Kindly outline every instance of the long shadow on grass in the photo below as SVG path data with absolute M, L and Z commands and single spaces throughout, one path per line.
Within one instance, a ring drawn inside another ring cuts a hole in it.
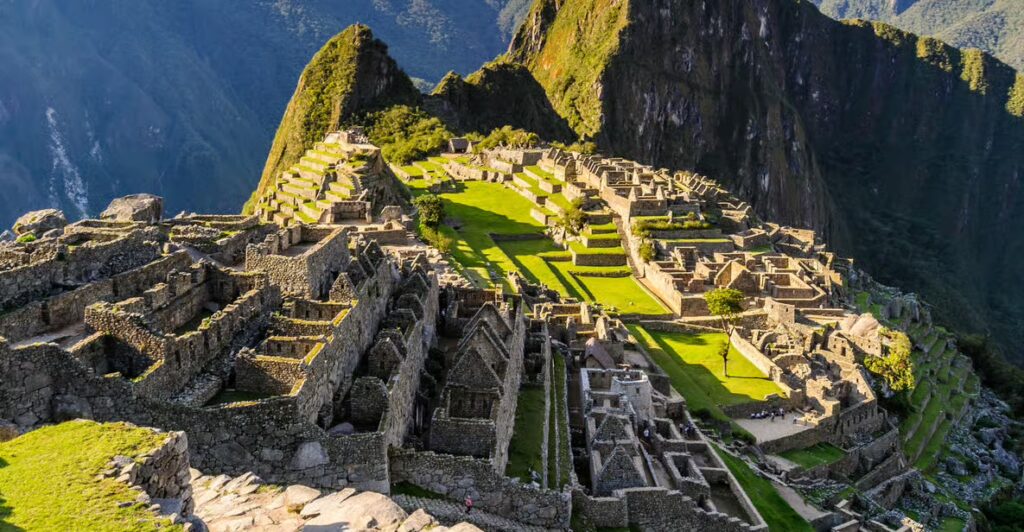
M 702 365 L 687 363 L 683 358 L 682 353 L 678 353 L 662 339 L 651 333 L 650 335 L 669 362 L 675 365 L 690 375 L 692 381 L 703 388 L 709 386 L 713 389 L 705 389 L 704 392 L 716 403 L 720 406 L 728 406 L 741 403 L 760 402 L 764 398 L 757 398 L 733 392 L 720 383 L 719 377 Z M 687 335 L 678 340 L 689 345 L 709 345 L 705 338 L 691 337 Z M 759 380 L 769 380 L 765 378 L 747 377 Z M 729 376 L 728 379 L 735 379 L 740 377 Z
M 7 521 L 13 512 L 13 508 L 8 504 L 6 499 L 0 493 L 0 530 L 7 531 L 21 531 L 25 529 L 13 525 Z M 0 459 L 0 469 L 9 465 L 5 460 Z

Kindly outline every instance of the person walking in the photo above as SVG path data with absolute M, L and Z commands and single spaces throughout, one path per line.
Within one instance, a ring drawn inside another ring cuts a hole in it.
M 469 514 L 473 508 L 473 501 L 471 497 L 467 496 L 465 499 L 464 503 L 466 508 L 466 514 Z

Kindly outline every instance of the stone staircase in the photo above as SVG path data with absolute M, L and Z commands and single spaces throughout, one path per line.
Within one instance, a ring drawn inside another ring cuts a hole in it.
M 445 525 L 450 526 L 460 522 L 468 522 L 488 532 L 546 532 L 548 529 L 528 525 L 474 508 L 472 512 L 467 515 L 463 504 L 446 500 L 416 497 L 407 495 L 393 495 L 392 499 L 405 510 L 411 512 L 421 508 Z

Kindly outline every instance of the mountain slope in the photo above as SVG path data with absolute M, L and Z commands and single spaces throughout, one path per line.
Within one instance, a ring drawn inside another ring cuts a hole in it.
M 268 156 L 256 195 L 260 195 L 282 170 L 296 164 L 302 155 L 329 132 L 336 130 L 356 113 L 392 104 L 415 103 L 420 96 L 408 77 L 388 54 L 387 45 L 375 38 L 367 26 L 353 25 L 327 42 L 303 71 L 294 94 L 287 107 Z
M 879 279 L 923 292 L 944 320 L 967 329 L 991 331 L 1009 347 L 1024 339 L 1024 315 L 1014 302 L 1024 298 L 1024 289 L 1017 279 L 1024 274 L 1024 194 L 1020 182 L 1024 167 L 1024 77 L 983 53 L 965 52 L 879 24 L 834 22 L 807 2 L 781 0 L 718 2 L 600 0 L 540 0 L 513 41 L 510 56 L 530 68 L 557 109 L 580 134 L 593 136 L 607 151 L 667 167 L 694 167 L 720 179 L 750 201 L 764 217 L 817 228 L 837 249 L 855 257 Z M 574 50 L 604 50 L 604 61 L 581 66 Z M 593 16 L 612 17 L 611 31 L 592 31 Z M 563 83 L 567 72 L 574 83 Z
M 860 18 L 884 21 L 916 34 L 933 36 L 961 48 L 978 48 L 988 52 L 1020 70 L 1024 69 L 1024 8 L 1019 0 L 815 0 L 822 12 L 835 18 Z
M 106 1 L 0 0 L 0 77 L 10 82 L 0 84 L 0 226 L 7 227 L 24 210 L 60 206 L 72 218 L 100 212 L 113 197 L 143 190 L 164 195 L 169 213 L 184 209 L 209 212 L 236 211 L 252 189 L 298 75 L 310 57 L 328 38 L 355 22 L 369 23 L 389 44 L 399 63 L 414 77 L 437 80 L 450 70 L 468 73 L 506 49 L 509 28 L 517 19 L 523 0 L 489 0 L 464 4 L 438 0 L 256 0 L 240 5 L 226 0 L 112 0 Z

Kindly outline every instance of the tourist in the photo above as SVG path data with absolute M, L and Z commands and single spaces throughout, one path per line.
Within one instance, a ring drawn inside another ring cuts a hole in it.
M 465 499 L 464 503 L 466 508 L 466 514 L 469 514 L 473 508 L 473 501 L 471 497 L 467 496 Z

